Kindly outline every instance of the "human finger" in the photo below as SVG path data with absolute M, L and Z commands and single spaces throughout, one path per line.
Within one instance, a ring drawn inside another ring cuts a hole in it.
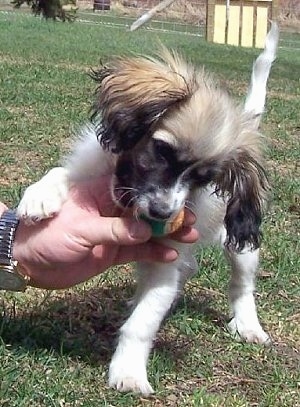
M 184 213 L 183 227 L 184 226 L 192 226 L 194 225 L 196 221 L 196 217 L 194 213 L 189 210 L 190 209 L 185 208 Z
M 84 240 L 89 244 L 93 246 L 102 244 L 133 245 L 148 241 L 151 237 L 151 227 L 145 222 L 131 218 L 107 217 L 100 217 L 97 219 L 92 219 L 89 221 L 85 220 L 84 225 L 79 225 L 79 229 L 81 233 L 80 239 Z
M 182 243 L 195 243 L 199 238 L 199 233 L 196 229 L 191 226 L 184 226 L 178 230 L 170 235 L 169 237 L 170 239 L 178 241 Z

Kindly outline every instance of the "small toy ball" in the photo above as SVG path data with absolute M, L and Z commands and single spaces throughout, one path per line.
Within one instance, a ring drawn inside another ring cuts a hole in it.
M 145 221 L 151 226 L 152 232 L 152 236 L 155 237 L 161 237 L 173 233 L 179 229 L 182 226 L 184 218 L 184 209 L 182 209 L 174 218 L 165 222 L 152 219 L 149 218 L 144 215 L 141 215 L 140 218 Z

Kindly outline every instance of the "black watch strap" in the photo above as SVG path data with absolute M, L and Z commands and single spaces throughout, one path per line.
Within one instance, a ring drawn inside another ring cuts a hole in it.
M 9 266 L 13 265 L 12 248 L 16 230 L 19 223 L 19 219 L 18 219 L 14 210 L 9 209 L 4 212 L 0 218 L 0 264 L 3 265 Z

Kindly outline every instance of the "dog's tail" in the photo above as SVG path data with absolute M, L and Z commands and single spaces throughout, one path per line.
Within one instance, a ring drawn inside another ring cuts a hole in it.
M 276 58 L 276 54 L 279 38 L 279 28 L 276 22 L 271 22 L 271 28 L 267 35 L 264 51 L 260 54 L 254 63 L 253 66 L 250 85 L 243 110 L 252 114 L 257 120 L 257 128 L 259 124 L 261 115 L 263 114 L 264 110 L 266 95 L 266 86 L 272 64 Z

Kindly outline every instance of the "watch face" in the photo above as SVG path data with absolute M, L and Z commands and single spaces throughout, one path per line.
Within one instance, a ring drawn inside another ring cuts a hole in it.
M 0 268 L 0 290 L 19 291 L 24 291 L 26 287 L 26 282 L 24 278 L 15 272 L 3 269 Z

